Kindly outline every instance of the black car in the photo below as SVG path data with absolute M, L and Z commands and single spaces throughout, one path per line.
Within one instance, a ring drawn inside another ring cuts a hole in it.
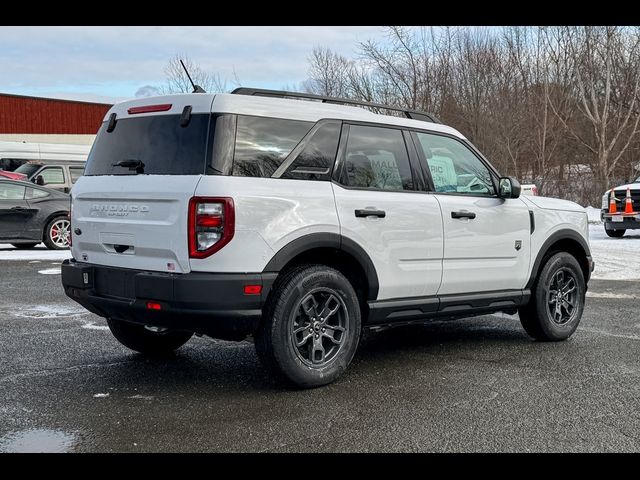
M 32 248 L 42 241 L 50 249 L 64 249 L 69 248 L 70 234 L 70 198 L 67 194 L 28 182 L 0 179 L 0 243 L 10 243 L 18 248 Z

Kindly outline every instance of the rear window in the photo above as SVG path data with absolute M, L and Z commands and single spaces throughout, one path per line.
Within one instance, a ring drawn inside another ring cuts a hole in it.
M 113 165 L 123 161 L 141 161 L 144 165 L 142 174 L 169 175 L 197 175 L 205 173 L 205 162 L 210 114 L 194 114 L 186 127 L 180 126 L 180 115 L 158 115 L 136 118 L 126 118 L 118 120 L 113 132 L 107 132 L 107 122 L 103 123 L 88 158 L 84 175 L 136 175 L 136 169 Z

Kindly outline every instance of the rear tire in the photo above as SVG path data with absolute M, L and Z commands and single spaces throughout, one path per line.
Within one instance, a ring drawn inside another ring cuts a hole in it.
M 49 221 L 45 228 L 43 240 L 48 249 L 57 250 L 69 249 L 69 240 L 71 236 L 70 227 L 70 220 L 68 216 L 58 216 Z
M 619 238 L 623 237 L 626 231 L 625 229 L 613 230 L 612 230 L 605 228 L 605 233 L 610 237 L 615 238 Z
M 586 286 L 582 270 L 576 258 L 566 252 L 561 252 L 550 255 L 541 269 L 532 291 L 532 297 L 528 305 L 519 309 L 519 314 L 521 323 L 526 332 L 533 338 L 540 341 L 560 341 L 569 338 L 575 331 L 580 321 L 584 309 Z
M 108 326 L 116 339 L 122 344 L 130 349 L 146 355 L 157 356 L 168 355 L 182 346 L 192 337 L 193 333 L 166 329 L 157 332 L 149 330 L 145 326 L 124 321 L 112 319 L 107 319 Z
M 35 247 L 39 243 L 22 243 L 18 244 L 11 244 L 17 249 L 22 250 L 27 249 L 31 249 Z
M 255 345 L 259 358 L 271 372 L 302 388 L 313 388 L 333 382 L 346 370 L 356 352 L 361 332 L 361 315 L 359 301 L 353 286 L 338 270 L 322 265 L 303 265 L 283 274 L 276 283 L 264 311 L 263 320 L 256 334 Z

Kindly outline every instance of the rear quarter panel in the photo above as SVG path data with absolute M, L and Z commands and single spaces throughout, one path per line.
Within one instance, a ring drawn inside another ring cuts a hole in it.
M 47 198 L 32 200 L 27 200 L 29 207 L 38 210 L 25 225 L 24 236 L 30 239 L 38 240 L 42 240 L 45 229 L 49 220 L 54 216 L 58 214 L 64 214 L 69 215 L 70 202 L 70 198 L 61 198 L 56 196 Z
M 275 253 L 292 241 L 300 237 L 315 233 L 340 233 L 339 224 L 330 182 L 322 181 L 305 181 L 268 178 L 228 177 L 206 176 L 199 182 L 195 196 L 214 197 L 230 197 L 234 199 L 236 220 L 235 233 L 230 243 L 210 257 L 203 259 L 190 259 L 192 271 L 229 272 L 261 272 Z

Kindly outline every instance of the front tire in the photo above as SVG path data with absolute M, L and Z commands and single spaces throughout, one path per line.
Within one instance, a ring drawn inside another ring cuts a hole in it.
M 268 369 L 299 387 L 306 388 L 318 387 L 333 382 L 346 370 L 356 352 L 361 332 L 361 315 L 359 301 L 353 286 L 338 270 L 321 265 L 306 265 L 291 270 L 278 279 L 265 309 L 263 320 L 256 334 L 255 345 L 259 357 Z
M 45 228 L 43 240 L 48 249 L 59 250 L 68 249 L 70 245 L 69 243 L 71 235 L 70 226 L 70 220 L 68 216 L 59 216 L 50 220 Z
M 610 237 L 615 238 L 619 238 L 623 237 L 626 231 L 625 229 L 612 230 L 605 228 L 605 233 Z
M 532 297 L 528 305 L 519 309 L 520 320 L 523 327 L 530 336 L 539 341 L 561 341 L 570 337 L 576 329 L 580 321 L 584 309 L 586 286 L 582 270 L 576 258 L 567 252 L 559 252 L 550 256 L 544 264 L 541 270 L 532 290 Z
M 151 356 L 157 356 L 168 355 L 182 346 L 192 337 L 193 333 L 166 329 L 150 329 L 142 325 L 124 321 L 112 319 L 107 319 L 108 326 L 116 339 L 122 344 L 132 350 Z

